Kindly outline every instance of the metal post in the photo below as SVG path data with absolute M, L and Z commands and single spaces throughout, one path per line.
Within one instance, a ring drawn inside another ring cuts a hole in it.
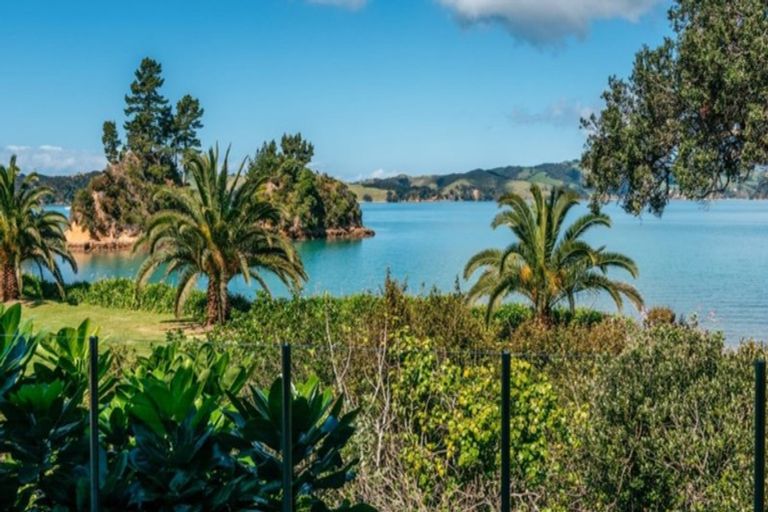
M 100 507 L 99 502 L 99 436 L 98 415 L 99 411 L 98 372 L 98 337 L 92 335 L 89 340 L 89 403 L 90 407 L 89 414 L 90 440 L 90 494 L 91 512 L 98 512 Z
M 291 376 L 291 348 L 290 344 L 282 344 L 282 437 L 281 444 L 283 463 L 283 501 L 282 512 L 292 512 L 293 508 L 292 477 L 293 477 L 292 444 L 292 422 L 291 411 L 292 399 Z
M 765 440 L 766 406 L 766 364 L 765 360 L 755 360 L 755 418 L 754 461 L 754 512 L 764 512 L 764 508 L 765 500 L 764 496 L 765 490 Z
M 511 357 L 509 352 L 505 351 L 502 354 L 501 419 L 501 512 L 511 512 L 511 501 L 510 494 L 511 490 L 510 473 L 510 370 Z

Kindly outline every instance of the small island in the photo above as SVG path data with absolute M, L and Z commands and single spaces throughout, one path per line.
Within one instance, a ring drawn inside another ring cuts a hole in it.
M 108 163 L 104 170 L 84 175 L 89 178 L 85 186 L 70 192 L 72 225 L 67 234 L 67 245 L 76 252 L 130 249 L 143 232 L 145 220 L 165 207 L 157 198 L 160 190 L 197 186 L 188 179 L 186 165 L 202 146 L 196 132 L 201 128 L 204 110 L 196 98 L 185 94 L 173 108 L 159 90 L 164 83 L 161 64 L 148 58 L 141 62 L 125 100 L 124 142 L 119 139 L 116 121 L 106 121 L 103 126 L 102 142 Z M 262 198 L 280 210 L 280 219 L 272 228 L 294 240 L 319 239 L 358 239 L 373 236 L 374 232 L 363 225 L 362 213 L 355 194 L 341 181 L 310 169 L 310 163 L 314 155 L 314 146 L 298 134 L 283 135 L 280 141 L 265 142 L 252 158 L 245 159 L 241 165 L 242 175 L 260 180 Z M 237 172 L 238 168 L 230 170 L 230 175 Z

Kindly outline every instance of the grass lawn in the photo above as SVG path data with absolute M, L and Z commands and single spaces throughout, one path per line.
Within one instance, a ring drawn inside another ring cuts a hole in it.
M 63 327 L 76 327 L 86 319 L 90 319 L 92 326 L 97 329 L 100 340 L 110 343 L 128 345 L 140 352 L 147 350 L 151 343 L 164 341 L 167 331 L 181 328 L 187 331 L 199 331 L 199 327 L 192 324 L 187 320 L 177 320 L 173 315 L 127 310 L 114 309 L 88 305 L 80 305 L 74 306 L 64 303 L 52 301 L 24 302 L 22 306 L 22 319 L 31 321 L 36 330 L 41 329 L 55 332 Z

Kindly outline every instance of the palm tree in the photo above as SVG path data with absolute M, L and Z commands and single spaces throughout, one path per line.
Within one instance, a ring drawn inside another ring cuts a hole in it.
M 279 220 L 278 211 L 270 204 L 259 199 L 259 193 L 264 181 L 243 176 L 244 160 L 234 178 L 229 179 L 228 150 L 220 167 L 218 148 L 203 153 L 191 155 L 188 165 L 194 186 L 183 188 L 162 188 L 156 195 L 156 201 L 167 206 L 150 218 L 144 235 L 138 240 L 134 250 L 145 246 L 150 254 L 138 271 L 137 282 L 142 286 L 158 268 L 164 266 L 166 276 L 176 272 L 178 279 L 175 307 L 176 315 L 180 315 L 185 301 L 201 276 L 207 277 L 207 300 L 206 321 L 208 325 L 223 322 L 229 315 L 228 284 L 233 277 L 241 274 L 248 285 L 253 280 L 269 292 L 261 271 L 271 272 L 287 285 L 297 288 L 306 277 L 301 261 L 287 238 L 271 229 Z
M 43 208 L 46 199 L 54 194 L 50 188 L 39 185 L 39 179 L 37 173 L 32 173 L 20 179 L 20 170 L 16 164 L 16 157 L 12 156 L 7 167 L 0 165 L 0 272 L 0 287 L 3 301 L 19 300 L 21 291 L 22 263 L 33 263 L 39 270 L 48 269 L 58 287 L 60 294 L 64 295 L 63 279 L 59 264 L 60 260 L 67 263 L 76 271 L 76 262 L 67 247 L 65 232 L 69 225 L 67 218 L 58 212 L 48 211 Z
M 637 307 L 642 309 L 643 301 L 638 291 L 628 284 L 608 278 L 607 271 L 612 268 L 624 269 L 634 278 L 638 275 L 637 265 L 625 255 L 606 251 L 604 247 L 594 248 L 582 239 L 585 233 L 595 226 L 611 227 L 610 217 L 600 213 L 588 213 L 578 218 L 565 230 L 564 223 L 569 211 L 580 201 L 575 193 L 554 188 L 546 201 L 539 186 L 533 184 L 530 189 L 533 200 L 531 206 L 519 194 L 509 193 L 499 200 L 500 207 L 508 207 L 495 217 L 491 227 L 507 226 L 517 239 L 504 250 L 490 249 L 479 252 L 467 262 L 464 272 L 465 279 L 470 279 L 477 271 L 482 269 L 480 276 L 469 292 L 468 297 L 471 302 L 486 296 L 488 301 L 486 319 L 489 320 L 494 309 L 509 295 L 520 294 L 531 302 L 536 318 L 547 323 L 551 322 L 554 306 L 566 301 L 571 311 L 575 309 L 576 295 L 583 292 L 606 292 L 621 310 L 624 296 Z

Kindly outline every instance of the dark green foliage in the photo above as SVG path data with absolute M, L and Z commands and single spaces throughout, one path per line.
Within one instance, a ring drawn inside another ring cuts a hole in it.
M 289 288 L 296 291 L 307 278 L 300 257 L 286 236 L 270 228 L 280 217 L 279 208 L 259 196 L 264 183 L 263 178 L 253 175 L 243 175 L 245 160 L 231 179 L 228 164 L 229 150 L 220 163 L 218 148 L 212 148 L 205 154 L 191 155 L 189 169 L 195 187 L 176 190 L 164 188 L 155 197 L 167 205 L 147 220 L 146 231 L 135 243 L 134 250 L 145 250 L 149 253 L 136 274 L 137 285 L 141 287 L 159 270 L 178 279 L 175 300 L 176 315 L 180 316 L 187 299 L 196 288 L 199 277 L 207 279 L 206 324 L 223 323 L 230 316 L 228 285 L 234 277 L 241 276 L 247 286 L 254 283 L 269 294 L 269 289 L 264 279 L 266 273 L 273 275 Z
M 730 184 L 746 181 L 757 167 L 768 161 L 768 113 L 765 108 L 768 97 L 768 69 L 764 64 L 768 41 L 765 36 L 768 26 L 764 0 L 734 0 L 726 2 L 676 0 L 668 12 L 674 34 L 656 48 L 643 47 L 636 55 L 632 72 L 628 79 L 610 78 L 603 96 L 605 107 L 600 113 L 582 121 L 589 134 L 582 162 L 590 186 L 594 188 L 594 201 L 600 202 L 616 196 L 627 211 L 637 214 L 646 209 L 660 215 L 672 194 L 698 199 L 729 190 Z
M 121 144 L 116 125 L 114 121 L 104 121 L 103 126 L 102 142 L 104 149 L 104 154 L 110 164 L 114 164 L 118 162 L 121 156 L 121 149 L 120 148 Z
M 91 283 L 79 282 L 65 286 L 67 302 L 74 305 L 87 304 L 111 308 L 146 311 L 167 314 L 173 314 L 176 291 L 172 286 L 162 283 L 154 283 L 138 288 L 133 280 L 125 278 L 109 278 Z M 31 299 L 59 300 L 58 292 L 53 284 L 47 281 L 41 281 L 35 276 L 25 274 L 23 297 Z M 205 312 L 205 293 L 196 289 L 191 295 L 182 312 L 184 316 L 202 320 Z M 231 296 L 233 307 L 240 310 L 247 310 L 250 304 L 240 296 Z
M 341 451 L 351 438 L 355 430 L 353 424 L 357 411 L 341 414 L 343 398 L 334 399 L 329 391 L 320 391 L 318 380 L 312 379 L 295 387 L 292 399 L 292 452 L 294 472 L 293 481 L 294 507 L 316 511 L 331 510 L 321 497 L 324 492 L 341 488 L 355 477 L 353 469 L 357 460 L 344 461 Z M 259 480 L 279 483 L 282 469 L 282 458 L 280 452 L 282 421 L 282 381 L 278 378 L 266 392 L 252 386 L 249 398 L 241 399 L 229 394 L 236 411 L 228 414 L 234 425 L 232 433 L 237 442 L 240 457 L 254 461 L 253 471 Z M 281 511 L 282 493 L 279 485 L 264 486 L 265 503 L 261 506 L 264 511 Z M 367 511 L 369 507 L 358 506 L 350 507 L 346 503 L 334 510 Z
M 24 326 L 20 325 L 21 311 L 20 305 L 15 305 L 3 311 L 0 320 L 0 400 L 4 399 L 6 393 L 15 387 L 23 375 L 27 365 L 34 354 L 40 338 L 32 335 L 28 325 Z
M 362 214 L 355 196 L 344 183 L 324 174 L 317 173 L 308 168 L 314 152 L 312 144 L 302 138 L 301 134 L 283 135 L 279 148 L 275 141 L 265 143 L 255 156 L 249 167 L 249 175 L 264 180 L 266 184 L 265 198 L 281 209 L 281 216 L 277 227 L 295 238 L 313 238 L 327 236 L 327 230 L 346 230 L 362 227 Z
M 128 466 L 133 474 L 130 490 L 131 504 L 148 510 L 175 510 L 181 506 L 188 510 L 206 511 L 227 510 L 239 502 L 244 506 L 256 499 L 260 483 L 243 473 L 238 475 L 234 458 L 220 444 L 216 436 L 222 423 L 213 419 L 219 408 L 220 395 L 205 393 L 205 381 L 200 378 L 197 369 L 187 366 L 176 366 L 171 373 L 152 369 L 138 374 L 119 387 L 120 395 L 125 404 L 125 412 L 133 442 L 128 445 Z
M 586 478 L 595 503 L 610 504 L 619 510 L 746 510 L 750 494 L 751 411 L 750 400 L 752 392 L 751 359 L 746 353 L 723 352 L 723 338 L 677 327 L 663 326 L 644 332 L 631 347 L 615 359 L 604 362 L 594 383 L 595 393 L 586 441 L 589 447 L 584 454 L 587 471 Z
M 0 295 L 3 301 L 17 300 L 20 296 L 22 284 L 22 264 L 29 264 L 41 270 L 48 270 L 63 295 L 63 279 L 60 266 L 66 264 L 76 271 L 77 264 L 67 246 L 65 232 L 69 225 L 67 218 L 59 212 L 43 209 L 44 202 L 52 195 L 52 191 L 39 183 L 37 173 L 32 173 L 20 179 L 20 170 L 16 163 L 16 157 L 12 155 L 8 167 L 0 165 Z
M 146 176 L 161 184 L 166 180 L 174 182 L 178 180 L 177 170 L 171 160 L 168 149 L 173 129 L 173 114 L 166 98 L 159 92 L 164 83 L 161 63 L 149 58 L 144 58 L 135 73 L 135 79 L 130 86 L 130 93 L 125 96 L 125 110 L 126 120 L 124 124 L 127 148 L 141 159 Z
M 197 135 L 197 130 L 201 129 L 203 125 L 201 120 L 205 110 L 200 105 L 200 101 L 189 95 L 185 95 L 178 102 L 176 106 L 176 112 L 173 119 L 173 129 L 171 139 L 171 147 L 174 154 L 174 158 L 177 164 L 184 164 L 186 161 L 186 157 L 190 151 L 198 150 L 201 146 L 201 142 Z
M 54 338 L 31 334 L 28 327 L 19 325 L 21 309 L 18 304 L 0 312 L 0 327 L 5 344 L 0 355 L 0 377 L 4 390 L 0 402 L 0 489 L 16 491 L 3 494 L 2 499 L 13 501 L 2 503 L 12 510 L 42 509 L 49 510 L 58 506 L 67 509 L 82 509 L 86 503 L 88 450 L 87 437 L 87 413 L 83 401 L 87 386 L 85 367 L 85 346 L 91 332 L 86 321 L 77 329 L 63 329 Z M 100 368 L 106 397 L 111 386 L 105 366 Z M 37 354 L 41 356 L 34 364 L 34 371 L 28 373 L 27 366 L 38 348 Z M 109 364 L 111 356 L 107 351 L 99 361 L 103 364 Z
M 92 179 L 101 173 L 98 171 L 91 171 L 89 172 L 79 173 L 72 175 L 50 176 L 44 175 L 38 175 L 38 180 L 41 185 L 50 189 L 52 193 L 44 200 L 45 204 L 69 205 L 73 202 L 76 194 L 82 189 L 86 188 L 91 179 Z M 24 179 L 24 175 L 19 175 L 19 183 Z
M 281 481 L 268 460 L 255 455 L 274 449 L 270 439 L 280 424 L 271 424 L 272 433 L 263 438 L 248 425 L 264 425 L 258 416 L 251 416 L 250 402 L 236 397 L 253 371 L 253 357 L 240 352 L 235 361 L 232 350 L 207 343 L 173 343 L 157 347 L 121 373 L 115 372 L 112 351 L 102 348 L 99 359 L 99 389 L 101 446 L 100 493 L 103 510 L 211 511 L 246 510 L 272 510 Z M 0 312 L 0 333 L 4 341 L 0 349 L 0 483 L 0 510 L 86 510 L 88 506 L 88 463 L 89 457 L 87 412 L 84 399 L 87 387 L 89 325 L 86 321 L 77 329 L 63 329 L 54 335 L 33 335 L 20 321 L 21 307 L 17 305 Z M 341 414 L 341 401 L 320 390 L 316 380 L 297 385 L 298 393 L 293 402 L 297 480 L 294 499 L 300 510 L 369 512 L 375 509 L 342 501 L 340 508 L 328 507 L 327 490 L 338 490 L 353 478 L 352 462 L 341 463 L 341 452 L 355 431 L 352 423 L 355 413 Z M 270 407 L 281 402 L 270 394 Z M 303 466 L 310 458 L 313 462 L 309 469 Z M 279 379 L 271 389 L 280 389 Z

